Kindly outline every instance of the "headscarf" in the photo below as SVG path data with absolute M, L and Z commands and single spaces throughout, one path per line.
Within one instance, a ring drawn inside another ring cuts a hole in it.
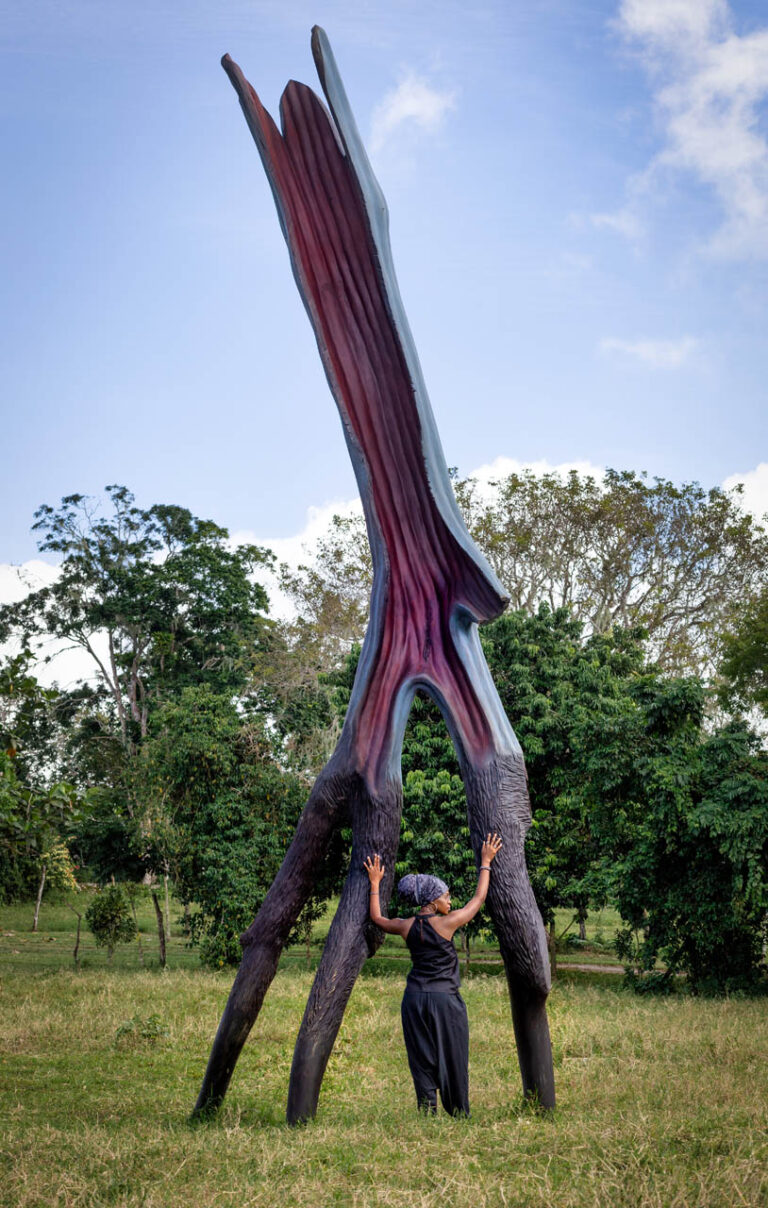
M 448 891 L 448 885 L 438 877 L 427 874 L 407 874 L 398 882 L 398 894 L 408 904 L 420 907 L 436 900 Z

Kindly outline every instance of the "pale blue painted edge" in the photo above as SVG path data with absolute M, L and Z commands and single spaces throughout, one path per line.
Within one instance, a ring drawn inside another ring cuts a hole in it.
M 433 497 L 443 519 L 461 547 L 472 559 L 501 598 L 508 600 L 506 591 L 470 536 L 458 507 L 450 482 L 445 458 L 414 342 L 399 290 L 391 252 L 388 211 L 383 193 L 374 174 L 352 112 L 327 35 L 320 27 L 314 27 L 312 47 L 321 83 L 345 149 L 360 185 L 382 273 L 385 291 L 410 376 L 422 429 L 422 454 Z

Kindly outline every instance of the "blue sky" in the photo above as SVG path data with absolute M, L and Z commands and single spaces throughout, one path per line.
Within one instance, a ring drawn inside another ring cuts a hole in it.
M 389 205 L 395 262 L 449 463 L 466 472 L 497 460 L 634 469 L 711 486 L 740 476 L 768 509 L 766 302 L 768 298 L 768 12 L 749 0 L 480 0 L 367 0 L 360 3 L 247 0 L 0 0 L 2 182 L 0 186 L 0 353 L 4 442 L 0 563 L 20 563 L 36 556 L 30 526 L 35 508 L 71 492 L 99 493 L 106 483 L 125 482 L 143 505 L 171 501 L 261 540 L 288 539 L 304 530 L 309 510 L 354 497 L 355 487 L 337 417 L 292 276 L 266 179 L 219 57 L 229 51 L 275 114 L 281 89 L 291 76 L 317 87 L 308 41 L 313 22 L 326 28 Z

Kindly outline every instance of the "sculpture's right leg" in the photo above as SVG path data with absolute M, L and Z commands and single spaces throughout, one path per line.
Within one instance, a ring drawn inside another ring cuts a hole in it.
M 366 959 L 373 955 L 383 938 L 383 933 L 369 924 L 369 880 L 363 864 L 365 858 L 378 852 L 385 867 L 381 890 L 381 908 L 385 911 L 392 890 L 402 807 L 402 786 L 398 779 L 390 781 L 384 793 L 374 798 L 369 796 L 362 782 L 358 782 L 352 803 L 353 841 L 350 868 L 337 911 L 330 929 L 306 1008 L 295 1047 L 288 1094 L 287 1120 L 292 1125 L 314 1117 L 324 1074 L 355 981 Z
M 483 840 L 489 832 L 498 831 L 504 843 L 493 865 L 487 904 L 498 935 L 509 988 L 513 1021 L 524 1095 L 538 1101 L 543 1108 L 555 1108 L 554 1074 L 546 1003 L 551 984 L 549 961 L 544 925 L 529 881 L 525 859 L 524 840 L 530 818 L 525 770 L 522 756 L 494 759 L 479 773 L 474 769 L 464 769 L 473 848 L 479 856 Z
M 339 763 L 333 758 L 315 783 L 281 867 L 254 921 L 242 937 L 243 957 L 218 1028 L 201 1089 L 192 1116 L 206 1115 L 216 1110 L 223 1100 L 238 1058 L 276 972 L 280 954 L 292 927 L 310 895 L 335 827 L 340 823 L 349 790 L 350 775 L 334 770 Z

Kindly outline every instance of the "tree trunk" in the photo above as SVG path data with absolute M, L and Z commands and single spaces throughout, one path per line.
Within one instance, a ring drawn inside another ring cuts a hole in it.
M 79 969 L 79 951 L 81 931 L 82 914 L 69 904 L 68 907 L 76 916 L 78 921 L 77 924 L 75 946 L 73 952 L 73 961 L 76 969 Z
M 556 976 L 557 963 L 556 956 L 556 925 L 553 917 L 549 926 L 547 937 L 548 953 L 552 981 Z
M 464 955 L 464 963 L 465 975 L 468 975 L 470 962 L 470 940 L 466 927 L 461 932 L 461 942 Z
M 136 929 L 136 933 L 139 956 L 140 963 L 142 967 L 145 967 L 145 962 L 142 942 L 134 900 L 132 894 L 128 894 L 130 906 Z
M 153 889 L 151 895 L 155 910 L 158 934 L 159 950 L 159 960 L 161 968 L 166 968 L 166 935 L 164 925 L 163 914 L 157 894 Z
M 235 64 L 226 55 L 223 64 L 235 88 L 270 181 L 298 283 L 339 410 L 359 484 L 372 551 L 374 575 L 369 624 L 339 744 L 312 791 L 285 859 L 255 921 L 242 938 L 244 955 L 214 1043 L 195 1113 L 207 1113 L 221 1102 L 241 1050 L 275 972 L 281 948 L 308 897 L 335 827 L 352 823 L 353 843 L 350 869 L 308 1001 L 296 1045 L 290 1079 L 287 1118 L 293 1124 L 315 1115 L 323 1074 L 357 973 L 384 937 L 368 923 L 368 886 L 362 859 L 378 851 L 386 868 L 380 905 L 386 909 L 392 887 L 402 801 L 400 761 L 404 729 L 415 691 L 420 687 L 438 702 L 458 753 L 467 794 L 471 839 L 478 865 L 484 835 L 496 829 L 505 844 L 495 862 L 488 903 L 499 937 L 508 980 L 524 1093 L 554 1107 L 554 1084 L 545 1004 L 550 981 L 545 934 L 524 866 L 524 837 L 531 820 L 523 755 L 496 692 L 480 645 L 477 625 L 500 614 L 507 602 L 502 588 L 473 544 L 458 511 L 391 263 L 384 200 L 367 162 L 325 34 L 313 30 L 313 51 L 332 117 L 307 87 L 290 81 L 281 100 L 282 135 Z
M 43 862 L 33 919 L 32 931 L 37 933 L 39 913 L 46 879 L 47 869 L 47 863 Z
M 171 937 L 170 905 L 169 900 L 169 878 L 166 872 L 163 877 L 164 883 L 164 898 L 165 920 L 165 934 L 169 940 Z

